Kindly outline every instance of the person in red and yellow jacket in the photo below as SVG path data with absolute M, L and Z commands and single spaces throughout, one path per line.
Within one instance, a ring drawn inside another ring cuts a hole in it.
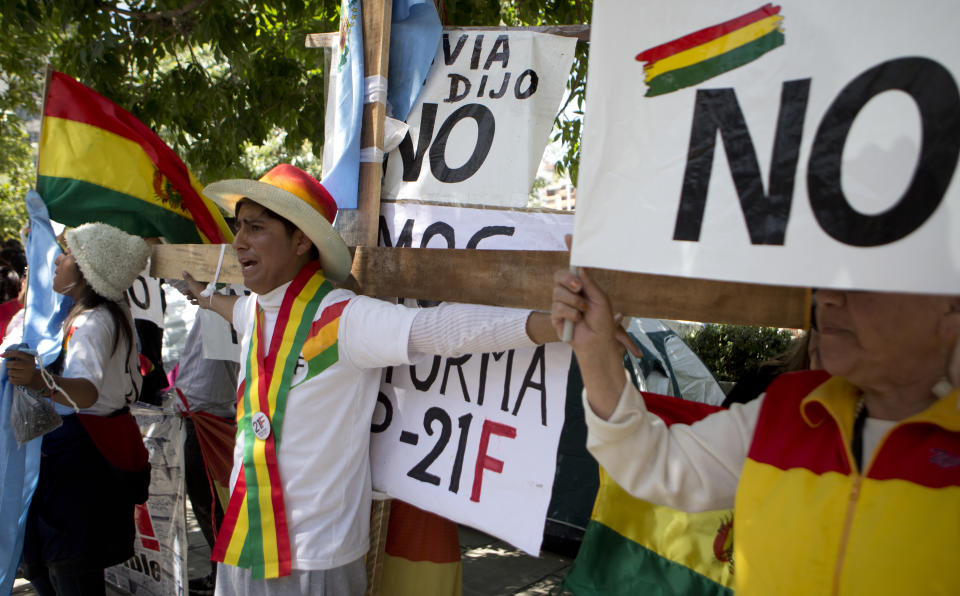
M 578 276 L 566 271 L 556 273 L 552 317 L 558 329 L 568 320 L 574 325 L 572 344 L 583 374 L 589 450 L 617 483 L 637 498 L 691 512 L 735 507 L 734 554 L 736 591 L 745 594 L 960 594 L 960 575 L 956 571 L 956 556 L 960 551 L 960 401 L 956 387 L 960 378 L 960 297 L 829 290 L 815 292 L 823 371 L 790 373 L 777 378 L 760 399 L 710 415 L 693 425 L 668 425 L 647 411 L 642 396 L 624 376 L 615 323 L 607 297 L 586 272 Z

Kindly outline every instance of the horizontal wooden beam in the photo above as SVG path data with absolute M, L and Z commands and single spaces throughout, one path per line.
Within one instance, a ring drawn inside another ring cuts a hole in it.
M 455 250 L 370 247 L 356 247 L 349 286 L 366 295 L 388 297 L 400 296 L 425 300 L 450 301 L 549 310 L 551 305 L 554 272 L 568 267 L 568 254 L 561 251 Z M 595 279 L 609 294 L 615 310 L 631 316 L 791 328 L 806 328 L 809 324 L 810 289 L 804 288 L 715 281 L 597 269 Z M 219 247 L 210 245 L 163 245 L 154 248 L 151 272 L 155 277 L 178 277 L 185 269 L 198 279 L 207 281 L 213 277 L 219 256 Z M 241 283 L 242 279 L 232 250 L 228 246 L 219 278 L 222 282 Z
M 536 26 L 518 27 L 496 26 L 443 27 L 443 32 L 499 32 L 530 31 L 576 38 L 580 41 L 589 41 L 590 25 L 558 25 L 554 26 Z M 306 34 L 305 47 L 314 48 L 337 47 L 339 43 L 339 32 L 323 33 Z

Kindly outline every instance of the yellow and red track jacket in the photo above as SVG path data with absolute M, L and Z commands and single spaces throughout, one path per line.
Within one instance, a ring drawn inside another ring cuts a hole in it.
M 735 572 L 738 594 L 876 595 L 881 594 L 960 594 L 960 402 L 957 389 L 922 412 L 897 424 L 883 437 L 861 473 L 857 469 L 850 445 L 859 390 L 840 378 L 821 372 L 804 372 L 781 376 L 770 386 L 763 403 L 737 491 L 735 511 Z

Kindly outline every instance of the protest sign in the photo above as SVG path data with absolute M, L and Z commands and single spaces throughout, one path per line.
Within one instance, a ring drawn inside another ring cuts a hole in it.
M 432 355 L 412 365 L 385 369 L 373 421 L 371 450 L 374 488 L 416 506 L 495 535 L 532 554 L 538 554 L 555 471 L 557 445 L 564 418 L 564 401 L 571 354 L 569 346 L 554 343 L 535 348 L 447 358 Z M 567 214 L 556 214 L 386 203 L 381 208 L 381 242 L 394 246 L 561 249 L 563 233 L 569 231 L 572 218 Z
M 105 569 L 105 580 L 133 594 L 155 596 L 181 595 L 186 593 L 187 549 L 183 463 L 183 431 L 181 419 L 159 409 L 135 405 L 131 409 L 144 437 L 144 442 L 150 455 L 151 477 L 149 498 L 145 504 L 137 505 L 135 511 L 136 536 L 133 557 L 122 564 Z
M 948 1 L 925 2 L 922 10 L 906 3 L 783 1 L 771 5 L 739 0 L 723 3 L 687 0 L 651 6 L 623 0 L 595 4 L 573 261 L 577 265 L 700 278 L 805 286 L 954 293 L 960 291 L 960 191 L 953 182 L 960 145 L 960 99 L 955 77 L 960 65 L 953 33 L 960 6 Z
M 164 312 L 163 293 L 160 286 L 160 280 L 149 276 L 150 266 L 148 262 L 146 269 L 137 276 L 132 285 L 127 291 L 132 318 L 146 320 L 162 329 L 164 325 Z
M 467 204 L 492 204 L 517 207 L 524 206 L 552 126 L 572 63 L 576 39 L 530 32 L 466 31 L 450 30 L 445 33 L 417 103 L 408 118 L 409 132 L 398 148 L 389 154 L 384 178 L 383 197 Z

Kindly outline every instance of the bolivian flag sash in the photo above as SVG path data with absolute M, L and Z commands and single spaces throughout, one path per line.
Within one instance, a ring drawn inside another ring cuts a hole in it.
M 266 352 L 263 335 L 263 312 L 258 305 L 249 351 L 245 377 L 238 391 L 238 439 L 242 435 L 244 448 L 241 467 L 211 558 L 216 561 L 250 569 L 254 578 L 274 578 L 289 575 L 291 570 L 291 550 L 276 452 L 281 440 L 286 400 L 297 363 L 320 303 L 332 287 L 319 270 L 319 263 L 315 262 L 301 270 L 286 291 L 269 346 Z

